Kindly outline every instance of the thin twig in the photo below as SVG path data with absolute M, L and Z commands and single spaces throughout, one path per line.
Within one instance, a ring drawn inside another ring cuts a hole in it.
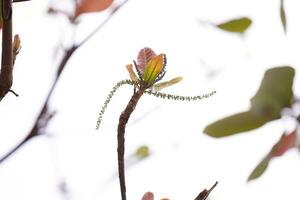
M 93 31 L 83 40 L 77 45 L 79 46 L 83 45 L 85 43 L 99 31 L 108 21 L 110 21 L 114 14 L 130 0 L 124 0 L 121 4 L 117 5 L 118 6 L 114 8 L 104 21 L 95 28 L 94 31 Z
M 118 155 L 118 163 L 119 179 L 121 192 L 122 200 L 126 200 L 126 189 L 125 176 L 125 172 L 124 168 L 125 168 L 124 162 L 125 144 L 125 128 L 130 116 L 134 110 L 138 102 L 138 101 L 143 94 L 145 89 L 141 88 L 138 91 L 134 92 L 134 93 L 125 109 L 121 114 L 119 119 L 118 130 L 118 136 L 117 134 L 118 140 L 118 149 L 117 147 Z
M 215 182 L 215 183 L 209 190 L 205 189 L 194 199 L 197 200 L 203 200 L 207 199 L 207 198 L 213 189 L 217 186 L 218 182 Z

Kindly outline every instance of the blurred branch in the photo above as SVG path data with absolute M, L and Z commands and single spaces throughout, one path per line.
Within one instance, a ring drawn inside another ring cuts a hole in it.
M 102 23 L 100 23 L 94 31 L 78 44 L 73 46 L 65 51 L 65 53 L 58 67 L 58 68 L 55 80 L 52 84 L 44 103 L 42 108 L 31 130 L 25 138 L 11 150 L 5 155 L 0 159 L 0 164 L 8 158 L 28 141 L 34 137 L 42 134 L 42 133 L 41 129 L 46 127 L 51 118 L 48 110 L 49 102 L 55 89 L 59 79 L 69 60 L 77 49 L 80 47 L 95 35 L 114 15 L 128 0 L 125 0 L 125 1 L 112 11 Z M 5 0 L 3 1 L 12 2 L 9 0 Z M 11 55 L 11 63 L 12 61 L 12 53 Z M 1 80 L 1 74 L 0 76 L 0 82 Z M 3 36 L 4 34 L 4 29 L 3 31 Z M 0 88 L 0 93 L 1 91 L 1 86 Z M 11 46 L 12 42 L 10 42 Z M 6 57 L 7 61 L 9 61 Z M 6 39 L 5 42 L 7 42 Z
M 85 43 L 99 31 L 113 16 L 118 10 L 119 12 L 119 9 L 125 5 L 129 0 L 124 0 L 124 1 L 115 7 L 104 21 L 95 28 L 94 31 L 93 31 L 80 43 L 77 45 L 79 46 L 83 45 Z
M 197 200 L 203 200 L 207 199 L 207 198 L 213 189 L 217 186 L 218 182 L 216 182 L 209 190 L 205 189 L 194 199 Z
M 0 78 L 0 102 L 4 97 L 10 90 L 12 85 L 13 79 L 12 70 L 13 72 L 13 57 L 12 36 L 12 4 L 11 0 L 1 0 L 2 2 L 1 4 L 3 24 L 2 41 L 2 50 Z

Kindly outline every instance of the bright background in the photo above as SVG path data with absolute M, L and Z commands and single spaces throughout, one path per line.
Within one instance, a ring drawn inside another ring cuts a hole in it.
M 126 130 L 127 188 L 128 199 L 140 199 L 144 192 L 151 191 L 155 193 L 157 199 L 167 197 L 173 200 L 194 199 L 200 191 L 211 186 L 216 181 L 220 182 L 209 199 L 222 200 L 286 199 L 299 200 L 300 170 L 299 152 L 291 150 L 282 158 L 273 160 L 266 173 L 259 179 L 247 184 L 245 179 L 285 130 L 290 130 L 295 126 L 295 122 L 288 118 L 270 123 L 255 131 L 222 139 L 214 139 L 203 134 L 202 130 L 208 124 L 216 120 L 234 113 L 245 110 L 249 107 L 249 100 L 255 93 L 266 69 L 282 65 L 292 65 L 296 70 L 294 90 L 299 97 L 300 41 L 300 2 L 296 0 L 285 0 L 288 25 L 288 34 L 284 35 L 279 16 L 279 0 L 212 0 L 208 1 L 190 0 L 183 1 L 165 0 L 130 0 L 98 33 L 75 53 L 69 62 L 59 82 L 51 103 L 51 109 L 58 111 L 45 131 L 47 135 L 34 138 L 0 166 L 0 200 L 58 200 L 62 199 L 79 200 L 120 199 L 119 185 L 117 175 L 116 130 L 119 116 L 132 94 L 132 87 L 125 86 L 118 91 L 109 106 L 99 131 L 94 131 L 99 110 L 107 95 L 115 83 L 128 77 L 125 65 L 136 59 L 137 53 L 142 47 L 149 46 L 158 53 L 166 53 L 168 60 L 166 80 L 182 75 L 185 79 L 178 85 L 168 88 L 164 92 L 183 95 L 199 95 L 216 90 L 218 94 L 208 99 L 191 103 L 174 102 L 145 95 L 140 101 L 130 120 Z M 72 41 L 72 28 L 62 16 L 50 16 L 46 14 L 47 6 L 59 3 L 62 8 L 69 9 L 66 1 L 53 1 L 36 0 L 28 2 L 15 4 L 14 25 L 14 32 L 21 34 L 22 48 L 15 64 L 13 89 L 21 96 L 17 98 L 10 94 L 0 103 L 0 155 L 3 155 L 26 136 L 39 112 L 55 74 L 57 65 L 61 56 L 60 43 L 66 48 Z M 202 22 L 220 23 L 241 16 L 250 17 L 254 22 L 244 36 L 225 32 L 217 29 L 209 23 Z M 75 40 L 80 41 L 106 17 L 107 12 L 83 16 L 76 32 Z M 148 145 L 152 154 L 146 159 L 138 162 L 132 155 L 140 145 Z M 66 182 L 67 192 L 61 192 L 61 183 Z

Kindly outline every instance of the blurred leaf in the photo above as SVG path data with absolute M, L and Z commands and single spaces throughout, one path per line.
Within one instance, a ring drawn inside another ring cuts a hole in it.
M 251 110 L 259 115 L 265 116 L 271 120 L 274 119 L 280 118 L 280 115 L 282 108 L 290 106 L 292 102 L 293 96 L 293 92 L 292 90 L 294 74 L 295 73 L 293 68 L 286 66 L 282 67 L 278 67 L 267 70 L 262 81 L 259 89 L 256 94 L 251 100 Z
M 248 112 L 244 112 L 227 117 L 217 121 L 209 125 L 204 129 L 204 133 L 205 133 L 210 136 L 215 137 L 222 137 L 232 135 L 238 133 L 252 130 L 262 126 L 263 125 L 268 121 L 265 117 L 257 115 L 250 111 L 246 111 Z
M 133 69 L 133 68 L 132 64 L 127 64 L 129 65 L 126 65 L 127 70 L 129 74 L 131 80 L 136 81 L 138 81 L 138 78 L 135 73 Z
M 143 145 L 143 146 L 140 147 L 136 150 L 135 155 L 137 157 L 140 159 L 142 159 L 148 157 L 150 153 L 149 154 L 149 150 L 148 146 Z
M 255 95 L 251 100 L 251 107 L 249 111 L 244 112 L 227 117 L 217 121 L 207 126 L 204 130 L 205 133 L 211 136 L 216 137 L 220 137 L 232 135 L 238 133 L 252 130 L 258 128 L 268 122 L 276 119 L 280 118 L 281 111 L 284 107 L 288 107 L 291 105 L 293 98 L 293 92 L 292 90 L 294 74 L 295 73 L 293 68 L 286 66 L 284 67 L 278 67 L 267 70 L 261 83 L 260 87 Z
M 287 32 L 286 17 L 284 5 L 284 1 L 282 0 L 280 2 L 280 16 L 282 25 L 285 33 Z
M 280 139 L 273 147 L 270 153 L 271 153 L 272 157 L 277 157 L 282 156 L 285 152 L 294 147 L 296 147 L 297 135 L 296 130 L 294 130 L 294 131 L 288 134 L 286 133 L 283 134 Z
M 291 133 L 288 134 L 284 133 L 281 137 L 279 141 L 273 146 L 271 150 L 265 157 L 257 166 L 252 172 L 248 178 L 248 181 L 250 181 L 259 177 L 264 173 L 267 168 L 269 163 L 274 157 L 278 157 L 281 156 L 290 149 L 296 147 L 296 143 L 297 137 L 296 130 Z
M 173 85 L 177 83 L 178 83 L 183 80 L 183 77 L 178 77 L 171 79 L 171 80 L 159 83 L 154 85 L 153 88 L 155 92 L 160 91 L 160 90 Z
M 154 194 L 151 192 L 147 192 L 143 195 L 142 200 L 154 200 Z
M 104 10 L 108 8 L 113 2 L 113 0 L 79 0 L 79 1 L 76 8 L 75 12 L 74 17 L 75 18 L 84 13 L 95 12 L 103 11 Z
M 230 32 L 240 33 L 242 34 L 248 29 L 252 22 L 251 19 L 250 19 L 246 17 L 241 17 L 243 18 L 234 19 L 227 22 L 222 23 L 216 26 L 221 29 Z
M 269 162 L 271 158 L 269 155 L 265 157 L 257 166 L 253 171 L 248 178 L 247 182 L 248 181 L 250 181 L 259 177 L 264 173 L 268 166 Z

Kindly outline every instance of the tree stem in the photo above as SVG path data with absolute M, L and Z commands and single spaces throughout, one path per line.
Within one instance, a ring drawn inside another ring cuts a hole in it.
M 121 192 L 122 200 L 126 200 L 126 192 L 125 173 L 124 157 L 125 149 L 125 128 L 130 116 L 134 110 L 138 102 L 138 101 L 143 94 L 144 93 L 144 89 L 139 89 L 138 91 L 134 92 L 134 93 L 125 109 L 121 114 L 119 119 L 118 132 L 117 139 L 118 137 L 118 149 L 117 147 L 118 155 L 118 165 L 119 179 Z
M 2 12 L 3 23 L 2 40 L 2 50 L 0 80 L 0 100 L 5 96 L 10 89 L 12 85 L 13 79 L 12 73 L 13 69 L 13 63 L 12 42 L 12 1 L 10 0 L 1 0 L 2 2 L 2 8 L 1 6 Z

